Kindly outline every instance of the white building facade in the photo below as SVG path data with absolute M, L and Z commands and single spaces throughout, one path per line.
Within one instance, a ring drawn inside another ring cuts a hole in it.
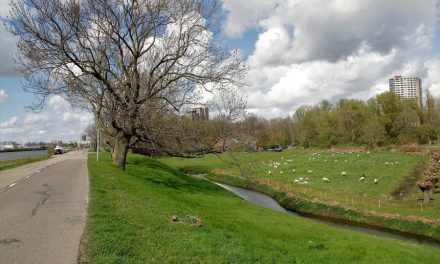
M 421 79 L 418 77 L 408 77 L 396 76 L 393 78 L 389 79 L 389 83 L 390 91 L 398 95 L 402 98 L 409 99 L 416 99 L 420 107 L 422 107 L 422 88 Z

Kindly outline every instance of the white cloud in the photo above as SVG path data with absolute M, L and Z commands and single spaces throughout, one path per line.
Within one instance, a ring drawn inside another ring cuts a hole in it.
M 93 121 L 91 114 L 72 109 L 66 100 L 59 96 L 53 96 L 48 101 L 47 108 L 40 113 L 26 113 L 23 118 L 15 116 L 0 124 L 1 131 L 3 140 L 13 140 L 21 142 L 28 141 L 37 141 L 64 140 L 79 139 L 80 135 L 84 132 L 85 127 Z
M 0 102 L 4 102 L 8 97 L 8 95 L 7 95 L 5 90 L 0 88 Z
M 0 76 L 15 76 L 18 74 L 14 69 L 14 65 L 13 56 L 16 50 L 16 38 L 6 30 L 6 28 L 4 25 L 4 21 L 9 14 L 10 9 L 9 4 L 10 0 L 0 0 L 0 56 L 1 60 L 0 67 Z
M 395 75 L 416 75 L 423 79 L 424 88 L 429 88 L 436 95 L 440 95 L 440 78 L 438 74 L 440 67 L 440 58 L 433 53 L 432 49 L 438 12 L 436 0 L 417 1 L 405 0 L 374 1 L 354 0 L 349 1 L 337 0 L 311 0 L 255 1 L 235 0 L 223 0 L 227 13 L 226 34 L 236 37 L 244 33 L 246 29 L 255 28 L 260 32 L 252 54 L 248 58 L 249 72 L 247 81 L 250 85 L 244 92 L 248 99 L 248 105 L 251 111 L 267 117 L 285 116 L 290 114 L 301 104 L 315 104 L 324 99 L 335 101 L 341 97 L 367 99 L 377 93 L 388 90 L 388 79 Z

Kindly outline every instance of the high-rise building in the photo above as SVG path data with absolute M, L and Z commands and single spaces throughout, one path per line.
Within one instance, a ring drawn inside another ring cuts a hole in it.
M 208 120 L 209 118 L 209 109 L 206 107 L 200 107 L 196 108 L 192 108 L 187 111 L 186 114 L 187 117 L 192 120 Z
M 396 76 L 393 78 L 389 79 L 389 83 L 390 91 L 398 95 L 402 98 L 408 99 L 411 98 L 416 99 L 420 107 L 422 107 L 422 88 L 421 79 L 418 77 L 408 77 Z

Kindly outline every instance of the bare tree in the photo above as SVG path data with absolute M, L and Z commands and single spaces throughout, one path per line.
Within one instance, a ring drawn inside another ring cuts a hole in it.
M 166 136 L 167 132 L 160 129 L 168 127 L 160 119 L 167 116 L 169 121 L 186 106 L 197 104 L 203 96 L 203 92 L 228 91 L 234 86 L 241 86 L 246 69 L 238 52 L 227 52 L 222 44 L 219 14 L 219 1 L 192 0 L 25 0 L 12 0 L 11 5 L 12 9 L 8 27 L 10 31 L 18 37 L 18 70 L 24 74 L 28 83 L 28 90 L 38 95 L 41 101 L 34 107 L 41 107 L 49 95 L 58 94 L 69 100 L 73 105 L 90 110 L 94 115 L 99 129 L 113 138 L 113 163 L 125 170 L 126 155 L 130 146 L 140 141 L 155 142 L 159 135 Z
M 97 129 L 95 124 L 88 124 L 84 130 L 84 134 L 85 133 L 90 142 L 91 148 L 96 151 L 97 147 Z

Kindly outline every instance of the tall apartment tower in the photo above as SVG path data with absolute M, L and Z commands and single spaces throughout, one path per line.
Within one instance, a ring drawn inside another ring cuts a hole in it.
M 416 99 L 420 107 L 422 107 L 422 88 L 421 79 L 418 77 L 408 77 L 396 76 L 393 78 L 389 79 L 389 83 L 390 91 L 398 95 L 402 98 L 411 98 Z
M 206 107 L 200 107 L 196 108 L 192 108 L 187 111 L 186 114 L 187 117 L 192 120 L 208 120 L 209 118 L 209 109 Z

